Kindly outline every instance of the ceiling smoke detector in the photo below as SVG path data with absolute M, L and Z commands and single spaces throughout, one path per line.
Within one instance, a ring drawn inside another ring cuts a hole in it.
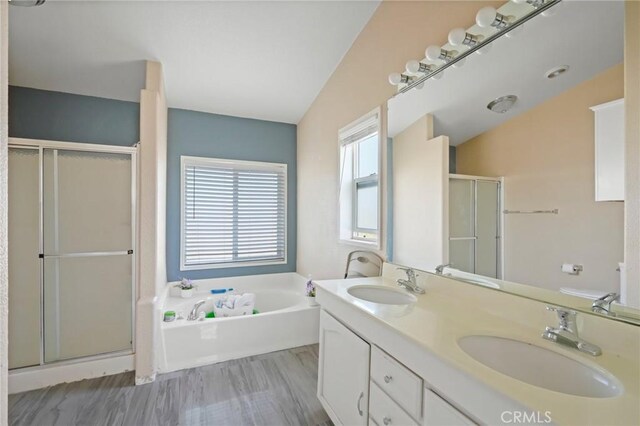
M 518 97 L 514 95 L 507 95 L 498 98 L 490 102 L 487 106 L 488 109 L 494 112 L 499 113 L 504 113 L 511 109 L 515 103 L 517 101 Z
M 39 6 L 45 3 L 45 0 L 9 0 L 9 4 L 13 6 L 30 7 L 35 6 Z
M 546 78 L 551 79 L 555 78 L 565 73 L 571 68 L 567 65 L 563 65 L 552 69 L 546 72 L 545 74 Z

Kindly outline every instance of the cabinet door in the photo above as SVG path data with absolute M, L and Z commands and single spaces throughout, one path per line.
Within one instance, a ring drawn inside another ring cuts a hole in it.
M 370 346 L 363 340 L 328 314 L 323 309 L 320 316 L 320 340 L 318 391 L 318 397 L 334 423 L 346 425 L 366 425 L 368 416 L 370 350 Z
M 424 420 L 424 426 L 471 426 L 476 424 L 443 399 L 429 389 L 425 389 Z

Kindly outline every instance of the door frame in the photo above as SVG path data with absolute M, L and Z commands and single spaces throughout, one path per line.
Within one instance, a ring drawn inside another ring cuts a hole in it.
M 9 137 L 8 148 L 27 149 L 38 149 L 40 157 L 39 172 L 39 201 L 40 205 L 39 222 L 39 251 L 43 254 L 43 171 L 43 149 L 53 149 L 77 151 L 126 154 L 131 156 L 131 218 L 132 230 L 130 247 L 133 251 L 132 266 L 132 281 L 131 330 L 132 342 L 130 350 L 121 350 L 82 357 L 45 362 L 44 355 L 44 265 L 41 258 L 40 265 L 40 365 L 16 368 L 8 371 L 27 371 L 41 368 L 46 365 L 62 365 L 79 361 L 99 360 L 113 356 L 131 355 L 135 353 L 136 335 L 135 337 L 137 289 L 137 226 L 138 206 L 137 201 L 138 145 L 132 147 L 87 143 L 20 138 Z

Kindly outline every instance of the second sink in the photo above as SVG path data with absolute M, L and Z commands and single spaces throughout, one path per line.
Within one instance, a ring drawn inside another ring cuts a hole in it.
M 414 295 L 410 294 L 403 290 L 381 285 L 356 285 L 347 289 L 347 293 L 356 298 L 374 303 L 394 305 L 406 305 L 417 301 L 417 299 Z
M 499 372 L 532 385 L 558 392 L 579 396 L 595 398 L 605 398 L 619 396 L 622 392 L 622 386 L 616 378 L 608 373 L 591 367 L 556 352 L 524 342 L 495 336 L 473 335 L 459 339 L 458 344 L 468 355 L 485 365 Z

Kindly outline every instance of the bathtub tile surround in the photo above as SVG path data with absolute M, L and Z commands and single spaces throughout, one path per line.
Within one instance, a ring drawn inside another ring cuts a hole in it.
M 296 151 L 296 125 L 233 117 L 178 109 L 170 109 L 168 128 L 169 140 L 167 160 L 168 177 L 167 184 L 167 269 L 168 281 L 175 281 L 184 277 L 199 279 L 272 273 L 292 272 L 296 270 L 296 200 L 297 196 Z M 287 164 L 287 263 L 279 265 L 256 266 L 180 271 L 180 156 L 206 157 L 250 161 L 258 161 Z
M 75 425 L 149 425 L 153 424 L 180 425 L 204 424 L 209 425 L 295 425 L 329 425 L 330 421 L 315 395 L 317 380 L 317 345 L 312 345 L 161 375 L 154 383 L 133 387 L 133 372 L 49 387 L 9 396 L 9 423 L 15 426 L 50 425 L 70 426 Z
M 304 295 L 306 278 L 296 273 L 269 274 L 200 280 L 194 281 L 197 289 L 191 299 L 171 296 L 171 287 L 177 283 L 170 283 L 159 297 L 163 312 L 172 311 L 184 319 L 161 323 L 159 365 L 161 374 L 168 372 L 295 347 L 318 343 L 318 306 L 309 306 Z M 187 320 L 188 316 L 196 304 L 204 303 L 198 307 L 198 312 L 211 313 L 214 309 L 214 303 L 226 294 L 211 294 L 211 289 L 225 289 L 234 288 L 233 294 L 252 293 L 256 296 L 255 309 L 258 313 L 253 315 L 222 318 L 206 318 L 202 320 Z

